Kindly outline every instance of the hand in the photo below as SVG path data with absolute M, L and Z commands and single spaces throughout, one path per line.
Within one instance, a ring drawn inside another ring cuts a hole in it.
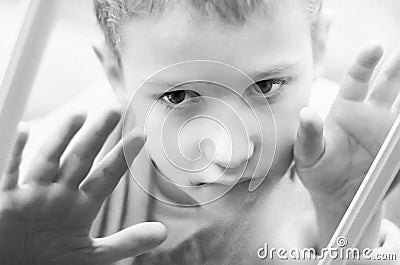
M 374 42 L 365 45 L 345 75 L 339 92 L 324 123 L 315 112 L 308 108 L 302 110 L 300 116 L 300 126 L 294 148 L 294 156 L 297 173 L 310 193 L 316 208 L 322 246 L 326 244 L 351 202 L 354 196 L 370 167 L 399 112 L 397 100 L 400 86 L 400 49 L 397 50 L 383 67 L 382 71 L 378 74 L 375 82 L 371 85 L 371 77 L 383 54 L 382 46 Z M 370 225 L 369 233 L 362 245 L 373 247 L 376 243 L 379 230 L 380 217 L 378 215 Z
M 75 115 L 48 139 L 24 177 L 19 177 L 19 165 L 27 136 L 25 132 L 19 133 L 12 157 L 11 165 L 0 183 L 0 260 L 3 265 L 17 264 L 21 265 L 66 264 L 110 264 L 118 260 L 138 255 L 155 247 L 166 239 L 166 229 L 161 223 L 145 223 L 136 225 L 105 238 L 89 238 L 89 230 L 104 200 L 113 190 L 131 163 L 142 148 L 144 141 L 141 135 L 136 132 L 129 134 L 125 140 L 124 150 L 129 152 L 126 158 L 121 142 L 100 161 L 97 166 L 92 168 L 94 160 L 108 137 L 118 123 L 120 116 L 117 112 L 109 112 L 90 126 L 83 115 Z
M 395 103 L 400 87 L 400 48 L 384 66 L 373 85 L 370 86 L 370 80 L 375 68 L 383 54 L 382 46 L 374 42 L 370 42 L 363 48 L 345 76 L 338 95 L 333 104 L 324 126 L 322 119 L 312 110 L 308 108 L 302 110 L 300 116 L 301 124 L 299 130 L 299 135 L 294 147 L 294 153 L 296 168 L 301 179 L 312 195 L 317 198 L 330 198 L 342 203 L 347 208 L 364 178 L 386 137 L 399 111 Z M 370 94 L 366 94 L 370 88 Z

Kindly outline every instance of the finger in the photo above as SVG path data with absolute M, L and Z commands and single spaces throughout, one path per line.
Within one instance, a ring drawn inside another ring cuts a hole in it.
M 298 135 L 294 147 L 294 157 L 296 165 L 298 169 L 311 167 L 317 162 L 322 155 L 324 151 L 323 124 L 322 118 L 314 111 L 309 108 L 304 108 L 300 113 L 300 126 L 298 131 Z
M 24 126 L 20 126 L 17 138 L 12 152 L 11 157 L 10 165 L 9 165 L 1 183 L 1 189 L 6 189 L 6 190 L 15 188 L 18 184 L 19 170 L 22 158 L 22 154 L 28 139 L 28 132 L 26 127 Z
M 339 95 L 348 100 L 359 101 L 363 101 L 368 91 L 369 86 L 372 75 L 376 66 L 383 55 L 383 50 L 382 46 L 379 42 L 375 41 L 371 41 L 363 46 L 360 51 L 355 61 L 351 65 L 348 70 L 343 79 L 341 87 L 339 91 Z
M 81 184 L 79 188 L 87 194 L 95 198 L 100 201 L 103 201 L 106 197 L 110 195 L 118 183 L 120 179 L 125 173 L 144 145 L 144 140 L 142 134 L 136 131 L 127 136 L 117 144 L 118 145 L 109 152 L 106 156 Z
M 400 87 L 400 46 L 388 60 L 384 65 L 374 84 L 373 88 L 368 98 L 370 101 L 381 105 L 386 106 L 390 109 L 394 103 L 399 93 Z
M 41 149 L 39 149 L 38 157 L 37 159 L 29 170 L 29 175 L 26 180 L 27 181 L 35 180 L 38 181 L 45 181 L 43 182 L 52 181 L 56 177 L 59 172 L 59 164 L 60 158 L 69 144 L 72 139 L 84 124 L 86 117 L 81 114 L 70 117 L 68 121 L 64 124 L 52 132 L 46 141 Z
M 94 243 L 96 251 L 93 254 L 91 261 L 95 264 L 102 262 L 102 264 L 109 264 L 123 259 L 140 255 L 160 245 L 167 238 L 167 232 L 166 228 L 163 224 L 155 222 L 149 222 L 145 223 L 141 223 L 125 229 L 113 235 L 103 238 L 95 239 Z M 101 246 L 98 248 L 95 246 Z
M 93 126 L 86 124 L 82 130 L 76 135 L 76 140 L 71 150 L 62 162 L 59 180 L 67 183 L 73 186 L 78 186 L 82 180 L 89 172 L 97 155 L 100 151 L 105 142 L 118 123 L 121 116 L 119 112 L 115 111 L 111 111 L 101 116 L 100 120 L 96 121 Z

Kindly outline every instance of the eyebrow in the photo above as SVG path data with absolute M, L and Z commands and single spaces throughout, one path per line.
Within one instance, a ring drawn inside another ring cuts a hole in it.
M 297 62 L 291 62 L 278 64 L 270 66 L 268 68 L 261 70 L 255 71 L 252 73 L 248 74 L 250 78 L 254 81 L 258 81 L 266 79 L 273 76 L 277 76 L 282 75 L 294 69 L 299 66 L 299 61 L 295 61 Z
M 268 67 L 268 68 L 261 70 L 257 70 L 251 73 L 244 73 L 254 82 L 264 80 L 272 77 L 282 75 L 294 69 L 299 66 L 299 60 L 294 62 L 289 62 L 276 64 Z M 156 88 L 163 90 L 181 86 L 188 83 L 193 81 L 184 81 L 186 82 L 180 81 L 172 82 L 168 80 L 156 80 L 146 82 Z M 192 80 L 195 81 L 197 80 Z

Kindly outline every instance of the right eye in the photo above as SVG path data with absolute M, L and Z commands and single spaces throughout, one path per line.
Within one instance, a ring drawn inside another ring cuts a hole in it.
M 169 92 L 163 94 L 161 97 L 161 99 L 165 101 L 167 104 L 175 106 L 185 101 L 186 100 L 200 96 L 199 94 L 193 91 L 189 90 L 179 90 L 175 91 Z

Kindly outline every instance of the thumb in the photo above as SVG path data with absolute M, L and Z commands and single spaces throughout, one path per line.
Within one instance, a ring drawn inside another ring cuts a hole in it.
M 123 259 L 140 255 L 160 245 L 167 238 L 167 229 L 163 224 L 156 222 L 148 222 L 135 225 L 125 229 L 110 236 L 104 238 L 94 239 L 97 251 L 93 256 L 94 260 L 102 264 L 109 264 Z
M 318 114 L 318 113 L 310 108 L 306 107 L 301 110 L 300 115 L 300 124 L 296 141 L 294 147 L 294 158 L 297 169 L 312 167 L 319 159 L 322 155 L 324 151 L 323 123 L 322 118 Z

